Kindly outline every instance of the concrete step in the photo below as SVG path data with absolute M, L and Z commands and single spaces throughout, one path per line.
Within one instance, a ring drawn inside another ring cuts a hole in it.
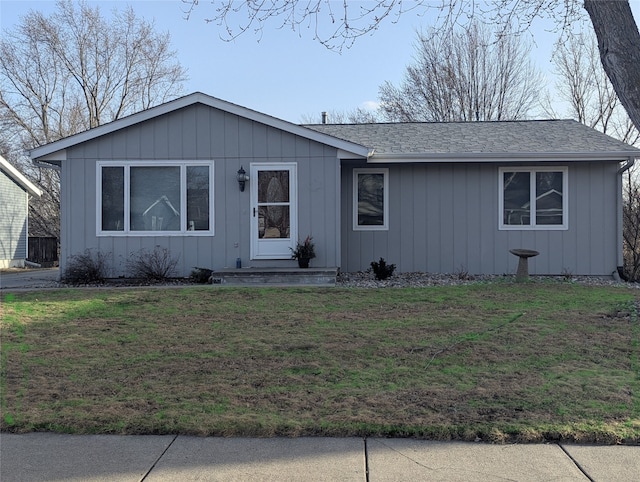
M 277 285 L 319 285 L 334 286 L 336 282 L 337 272 L 337 268 L 310 268 L 306 269 L 294 268 L 242 268 L 240 269 L 226 269 L 214 271 L 212 274 L 213 283 L 234 286 Z

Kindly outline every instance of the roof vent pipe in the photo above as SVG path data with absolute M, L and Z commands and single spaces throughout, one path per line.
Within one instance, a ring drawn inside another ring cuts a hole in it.
M 321 114 L 322 118 L 322 124 L 327 124 L 328 122 L 328 113 L 325 111 L 324 110 Z

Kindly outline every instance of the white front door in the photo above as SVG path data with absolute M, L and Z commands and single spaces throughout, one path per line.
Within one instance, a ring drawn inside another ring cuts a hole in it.
M 295 163 L 255 163 L 250 166 L 251 204 L 251 259 L 291 259 L 291 248 L 294 248 L 297 237 L 297 176 Z

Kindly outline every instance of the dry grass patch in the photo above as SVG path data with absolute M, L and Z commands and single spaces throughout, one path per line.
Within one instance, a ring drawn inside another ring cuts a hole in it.
M 502 441 L 568 440 L 615 443 L 640 441 L 640 329 L 635 307 L 635 291 L 622 288 L 590 287 L 559 283 L 531 283 L 526 286 L 498 283 L 463 286 L 407 289 L 238 289 L 189 287 L 180 289 L 64 290 L 4 295 L 2 310 L 1 429 L 11 431 L 49 430 L 79 433 L 184 433 L 206 435 L 366 435 Z

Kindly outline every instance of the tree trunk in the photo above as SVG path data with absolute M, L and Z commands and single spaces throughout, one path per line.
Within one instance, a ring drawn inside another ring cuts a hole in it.
M 597 38 L 601 61 L 617 95 L 635 126 L 640 130 L 640 35 L 631 10 L 628 0 L 584 0 L 584 6 L 590 16 Z

